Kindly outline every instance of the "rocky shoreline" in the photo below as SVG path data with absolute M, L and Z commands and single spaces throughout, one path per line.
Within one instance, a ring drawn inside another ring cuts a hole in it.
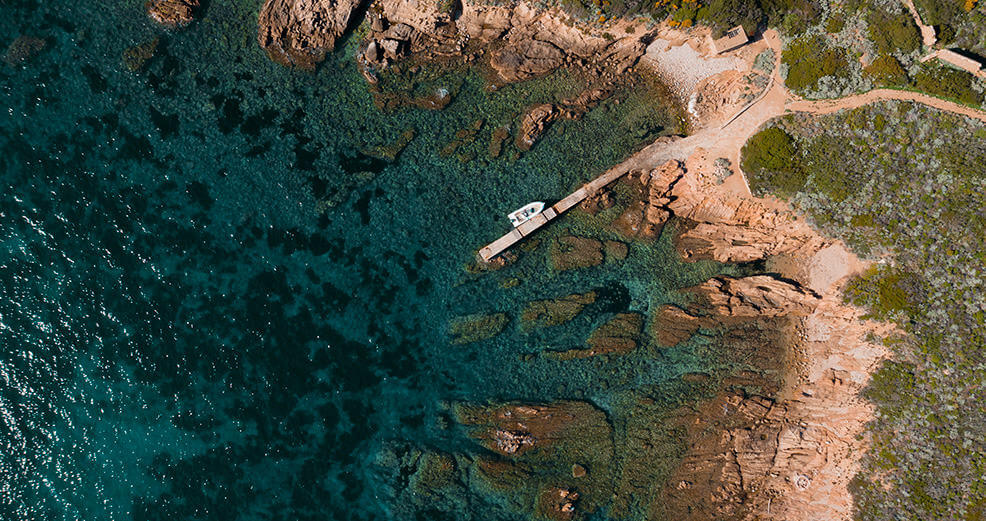
M 888 355 L 883 347 L 868 341 L 866 334 L 882 326 L 862 320 L 862 312 L 842 302 L 841 292 L 846 280 L 864 266 L 841 244 L 824 238 L 779 201 L 751 197 L 741 174 L 731 167 L 742 143 L 731 145 L 738 150 L 695 151 L 686 161 L 631 158 L 625 163 L 642 198 L 620 218 L 628 236 L 654 237 L 673 216 L 686 222 L 673 242 L 684 259 L 740 263 L 764 261 L 771 275 L 713 279 L 690 289 L 701 305 L 661 308 L 656 317 L 659 342 L 671 346 L 691 337 L 698 329 L 724 324 L 742 330 L 758 320 L 789 339 L 781 352 L 765 352 L 748 340 L 741 354 L 779 378 L 773 380 L 752 374 L 736 376 L 733 388 L 762 388 L 762 394 L 726 390 L 693 410 L 675 416 L 690 441 L 682 462 L 660 494 L 662 509 L 683 519 L 851 519 L 852 499 L 848 487 L 868 444 L 863 427 L 874 411 L 859 395 L 877 364 Z M 347 33 L 363 22 L 358 60 L 365 79 L 374 87 L 389 70 L 426 63 L 481 63 L 491 71 L 490 88 L 547 74 L 561 67 L 580 68 L 592 79 L 584 92 L 575 98 L 529 108 L 514 142 L 520 150 L 528 150 L 554 121 L 561 117 L 577 118 L 611 94 L 621 75 L 636 69 L 663 29 L 623 20 L 604 30 L 577 24 L 560 12 L 535 8 L 525 3 L 495 5 L 473 2 L 266 0 L 258 21 L 258 41 L 276 63 L 313 70 Z M 587 421 L 596 429 L 608 425 L 591 405 L 572 402 L 553 404 L 505 404 L 494 408 L 470 407 L 459 410 L 459 422 L 476 428 L 474 436 L 489 449 L 512 459 L 545 438 L 571 444 L 571 428 Z M 757 82 L 729 69 L 687 79 L 698 108 L 693 111 L 698 124 L 712 126 L 733 113 L 746 99 L 735 94 Z M 635 349 L 634 336 L 621 331 L 641 329 L 642 319 L 628 316 L 597 336 L 587 349 L 558 354 L 572 359 Z M 593 511 L 602 499 L 559 487 L 546 489 L 535 501 L 539 513 L 551 519 L 569 519 L 585 504 Z M 524 328 L 545 327 L 578 312 L 596 296 L 582 293 L 557 301 L 535 301 L 524 313 Z M 455 326 L 457 344 L 497 335 L 508 319 L 498 315 L 469 317 Z M 483 460 L 483 473 L 494 482 L 519 473 L 517 462 Z M 414 103 L 427 108 L 441 108 L 449 101 L 446 94 Z M 586 462 L 575 462 L 573 478 L 586 475 Z M 746 51 L 741 63 L 751 71 L 754 51 Z M 609 434 L 600 433 L 593 443 L 603 443 Z M 565 247 L 580 246 L 574 238 Z

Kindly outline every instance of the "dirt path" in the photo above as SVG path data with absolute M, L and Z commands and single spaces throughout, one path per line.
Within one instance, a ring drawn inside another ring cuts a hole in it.
M 738 195 L 751 195 L 746 178 L 740 167 L 740 154 L 743 146 L 764 124 L 777 117 L 794 112 L 802 112 L 819 115 L 832 113 L 846 109 L 852 109 L 879 102 L 893 100 L 921 103 L 930 107 L 986 122 L 986 112 L 921 93 L 889 89 L 879 89 L 834 100 L 808 100 L 797 97 L 787 90 L 779 73 L 782 45 L 778 32 L 771 30 L 765 32 L 763 36 L 769 47 L 775 51 L 776 61 L 770 84 L 765 94 L 741 111 L 724 125 L 707 127 L 692 135 L 671 143 L 657 142 L 645 148 L 614 169 L 628 170 L 650 170 L 671 159 L 683 161 L 699 149 L 704 149 L 712 157 L 727 158 L 739 174 L 726 180 L 726 187 Z
M 956 103 L 944 100 L 920 93 L 887 89 L 876 89 L 866 93 L 833 100 L 820 100 L 816 101 L 804 100 L 792 101 L 786 105 L 787 110 L 794 112 L 806 112 L 814 114 L 827 114 L 846 109 L 852 109 L 882 101 L 895 100 L 917 102 L 937 109 L 962 115 L 971 118 L 986 122 L 986 112 Z

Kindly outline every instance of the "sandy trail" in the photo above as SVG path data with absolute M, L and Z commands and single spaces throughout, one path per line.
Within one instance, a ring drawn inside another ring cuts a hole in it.
M 883 101 L 894 100 L 920 103 L 938 109 L 986 122 L 986 112 L 921 93 L 889 89 L 877 89 L 861 94 L 833 100 L 807 100 L 796 97 L 785 88 L 783 79 L 779 75 L 781 51 L 781 41 L 777 31 L 769 30 L 764 33 L 763 37 L 769 47 L 775 50 L 776 61 L 769 89 L 763 95 L 741 111 L 722 127 L 710 126 L 690 136 L 670 143 L 658 142 L 645 148 L 618 166 L 613 170 L 651 170 L 671 159 L 683 161 L 700 148 L 706 150 L 711 157 L 720 157 L 728 159 L 739 174 L 727 180 L 727 185 L 735 190 L 738 194 L 751 195 L 744 174 L 740 168 L 740 151 L 752 135 L 770 120 L 788 113 L 799 112 L 822 115 L 848 109 L 853 109 Z

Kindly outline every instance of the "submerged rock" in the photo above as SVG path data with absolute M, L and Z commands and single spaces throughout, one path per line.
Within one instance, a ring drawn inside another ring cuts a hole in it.
M 491 159 L 496 159 L 501 155 L 504 142 L 509 139 L 510 135 L 509 127 L 501 126 L 494 130 L 491 136 L 488 152 Z
M 619 313 L 593 331 L 587 340 L 587 348 L 550 353 L 553 357 L 562 360 L 570 360 L 606 354 L 626 354 L 637 348 L 643 325 L 643 316 L 637 313 Z
M 493 313 L 491 314 L 475 314 L 454 318 L 450 325 L 449 330 L 453 344 L 464 344 L 476 342 L 492 338 L 501 332 L 510 320 L 505 313 Z
M 597 296 L 595 292 L 591 291 L 583 294 L 574 294 L 551 300 L 542 300 L 529 302 L 522 313 L 522 326 L 525 331 L 537 328 L 551 327 L 565 323 L 573 319 L 587 306 L 595 302 Z
M 480 456 L 477 460 L 476 485 L 499 492 L 529 518 L 568 519 L 577 511 L 590 514 L 613 498 L 614 451 L 612 429 L 605 413 L 588 403 L 576 401 L 559 401 L 542 404 L 509 403 L 480 406 L 463 404 L 455 406 L 456 420 L 468 429 L 469 435 L 485 448 L 495 453 L 497 457 Z M 581 473 L 573 465 L 573 460 L 578 462 Z M 591 473 L 584 472 L 586 467 L 591 468 Z
M 592 238 L 573 236 L 561 236 L 554 241 L 550 249 L 550 258 L 553 269 L 557 271 L 563 271 L 600 265 L 604 260 L 604 246 L 602 242 Z
M 398 136 L 396 140 L 388 144 L 375 147 L 365 150 L 364 154 L 389 161 L 395 161 L 399 154 L 414 140 L 417 131 L 413 128 L 408 128 Z
M 604 243 L 604 249 L 606 260 L 610 262 L 625 260 L 629 253 L 629 247 L 624 243 L 612 240 L 606 240 Z
M 637 313 L 619 313 L 593 331 L 587 341 L 591 355 L 616 353 L 621 354 L 630 352 L 637 347 L 639 336 L 642 330 L 643 322 L 643 316 Z
M 554 105 L 549 103 L 540 105 L 534 107 L 523 116 L 520 129 L 516 141 L 516 146 L 523 151 L 530 150 L 533 145 L 545 132 L 552 122 L 556 120 L 559 114 Z
M 169 29 L 177 29 L 189 25 L 195 18 L 195 14 L 200 6 L 199 0 L 148 0 L 145 4 L 145 9 L 149 17 L 157 23 Z
M 14 39 L 7 48 L 3 58 L 4 62 L 9 65 L 14 66 L 22 65 L 32 59 L 46 47 L 47 43 L 45 39 L 22 35 Z
M 360 0 L 267 0 L 261 9 L 258 20 L 258 42 L 272 60 L 283 65 L 296 67 L 307 70 L 313 70 L 317 64 L 323 60 L 326 53 L 334 49 L 336 41 L 349 27 L 351 17 L 360 4 Z
M 147 61 L 155 55 L 160 39 L 156 37 L 151 40 L 129 48 L 125 50 L 122 57 L 124 65 L 130 71 L 135 72 L 143 68 Z

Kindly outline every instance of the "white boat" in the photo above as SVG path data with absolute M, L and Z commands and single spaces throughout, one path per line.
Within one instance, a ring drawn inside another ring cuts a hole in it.
M 513 226 L 516 227 L 529 220 L 543 211 L 545 203 L 541 202 L 532 202 L 509 214 L 508 217 Z

